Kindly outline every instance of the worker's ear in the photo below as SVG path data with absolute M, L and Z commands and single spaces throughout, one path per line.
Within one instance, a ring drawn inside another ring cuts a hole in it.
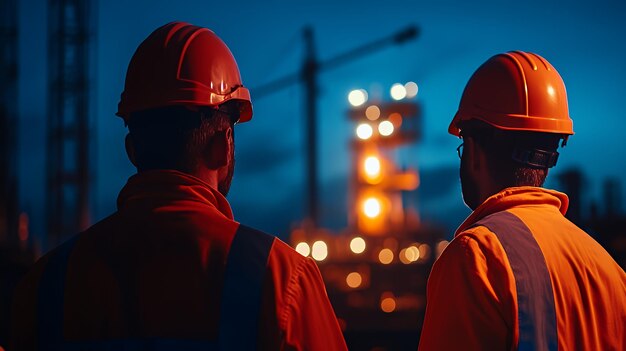
M 136 161 L 136 157 L 135 148 L 130 133 L 128 133 L 125 138 L 125 147 L 127 155 L 131 163 L 136 167 L 137 167 Z
M 463 154 L 466 158 L 467 165 L 476 171 L 480 169 L 486 165 L 486 155 L 481 145 L 482 144 L 477 143 L 474 138 L 470 137 L 466 137 L 464 140 Z
M 230 160 L 232 144 L 232 139 L 233 131 L 230 127 L 225 130 L 217 131 L 211 138 L 207 146 L 205 153 L 205 160 L 207 168 L 217 170 L 229 164 L 233 160 Z

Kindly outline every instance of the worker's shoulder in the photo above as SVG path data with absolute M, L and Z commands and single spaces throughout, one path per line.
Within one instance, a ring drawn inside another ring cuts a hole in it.
M 276 276 L 283 276 L 283 279 L 289 280 L 294 274 L 303 274 L 303 270 L 307 271 L 310 265 L 315 265 L 316 264 L 297 252 L 290 246 L 279 238 L 273 235 L 251 227 L 241 224 L 240 223 L 239 231 L 245 231 L 255 236 L 262 241 L 267 240 L 271 240 L 271 247 L 267 263 L 268 269 L 273 272 L 272 274 Z
M 480 221 L 465 229 L 456 235 L 454 239 L 450 243 L 452 247 L 458 246 L 463 248 L 474 247 L 480 247 L 486 249 L 488 249 L 494 246 L 500 246 L 496 234 L 488 227 Z
M 441 254 L 440 261 L 457 261 L 461 260 L 482 261 L 487 261 L 491 260 L 495 257 L 501 257 L 504 253 L 504 249 L 497 235 L 481 219 L 455 235 L 454 239 L 448 244 Z

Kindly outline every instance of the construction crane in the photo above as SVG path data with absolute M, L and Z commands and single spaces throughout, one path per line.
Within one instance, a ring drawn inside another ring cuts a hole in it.
M 91 179 L 94 173 L 91 169 L 90 156 L 92 139 L 89 120 L 92 101 L 90 74 L 91 39 L 94 35 L 95 3 L 87 0 L 50 0 L 48 10 L 48 42 L 49 56 L 48 81 L 47 170 L 47 238 L 49 248 L 59 243 L 67 236 L 77 233 L 89 225 L 89 198 Z
M 303 82 L 305 90 L 306 118 L 306 134 L 305 138 L 307 163 L 306 171 L 307 177 L 307 219 L 310 225 L 316 226 L 319 218 L 318 201 L 318 173 L 317 150 L 317 122 L 318 74 L 323 71 L 332 69 L 379 50 L 389 45 L 401 44 L 417 37 L 419 31 L 417 26 L 410 26 L 392 35 L 355 48 L 325 61 L 319 61 L 316 54 L 313 28 L 305 27 L 303 31 L 303 36 L 305 44 L 305 53 L 300 72 L 289 75 L 253 89 L 253 97 L 258 99 L 283 89 L 293 84 Z

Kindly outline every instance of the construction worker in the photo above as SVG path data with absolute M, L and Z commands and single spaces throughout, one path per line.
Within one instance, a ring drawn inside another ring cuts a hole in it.
M 557 163 L 559 142 L 563 145 L 573 133 L 573 125 L 569 115 L 565 86 L 559 74 L 548 61 L 536 54 L 515 51 L 493 56 L 472 75 L 465 89 L 457 112 L 449 127 L 449 132 L 463 139 L 458 151 L 461 158 L 460 175 L 464 202 L 474 211 L 457 230 L 454 238 L 435 262 L 428 281 L 426 313 L 419 346 L 421 350 L 626 350 L 626 274 L 601 246 L 582 230 L 564 217 L 568 206 L 568 197 L 562 193 L 542 187 L 549 169 Z
M 318 269 L 313 260 L 302 256 L 277 238 L 235 222 L 225 195 L 229 189 L 234 167 L 234 124 L 251 120 L 252 110 L 249 91 L 243 86 L 235 59 L 224 42 L 208 29 L 175 21 L 159 28 L 139 45 L 130 63 L 117 113 L 127 125 L 126 150 L 137 170 L 119 194 L 117 211 L 40 259 L 18 289 L 16 297 L 11 350 L 282 350 L 345 350 L 346 346 Z

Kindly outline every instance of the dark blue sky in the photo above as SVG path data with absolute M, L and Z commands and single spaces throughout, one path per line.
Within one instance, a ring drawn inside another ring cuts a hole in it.
M 230 2 L 145 0 L 137 1 L 102 1 L 98 3 L 94 92 L 97 101 L 94 107 L 96 182 L 94 186 L 94 221 L 114 211 L 117 193 L 134 170 L 124 154 L 123 139 L 126 131 L 121 120 L 114 115 L 122 88 L 127 64 L 137 45 L 156 27 L 173 20 L 180 20 L 211 28 L 228 44 L 237 59 L 245 84 L 252 88 L 298 70 L 303 53 L 300 30 L 307 24 L 314 28 L 319 59 L 330 58 L 351 48 L 388 35 L 412 23 L 421 27 L 420 39 L 399 47 L 391 47 L 321 75 L 319 109 L 321 187 L 325 223 L 337 227 L 345 220 L 346 200 L 346 191 L 350 160 L 349 140 L 353 134 L 353 126 L 346 116 L 348 91 L 355 88 L 388 90 L 394 82 L 416 81 L 420 88 L 418 98 L 424 108 L 423 141 L 400 152 L 402 165 L 419 168 L 422 176 L 420 197 L 415 202 L 425 219 L 441 221 L 452 231 L 468 212 L 462 203 L 457 175 L 458 161 L 455 150 L 459 140 L 447 134 L 447 126 L 455 112 L 465 83 L 475 69 L 493 54 L 511 50 L 534 51 L 548 59 L 561 74 L 566 84 L 576 133 L 563 151 L 554 173 L 573 167 L 585 168 L 588 179 L 589 198 L 599 198 L 601 181 L 609 176 L 625 182 L 626 166 L 621 132 L 626 126 L 622 103 L 626 95 L 624 59 L 626 52 L 626 4 L 622 1 L 575 1 L 567 3 L 488 1 L 477 5 L 467 1 L 370 1 L 234 1 Z M 252 122 L 238 126 L 237 134 L 237 168 L 230 197 L 236 219 L 284 236 L 290 224 L 302 216 L 304 200 L 303 94 L 300 86 L 295 85 L 258 100 L 253 96 L 255 114 Z M 39 236 L 43 229 L 46 78 L 47 2 L 43 0 L 20 0 L 20 80 L 19 101 L 21 113 L 20 136 L 20 189 L 22 205 L 30 212 L 34 234 Z

